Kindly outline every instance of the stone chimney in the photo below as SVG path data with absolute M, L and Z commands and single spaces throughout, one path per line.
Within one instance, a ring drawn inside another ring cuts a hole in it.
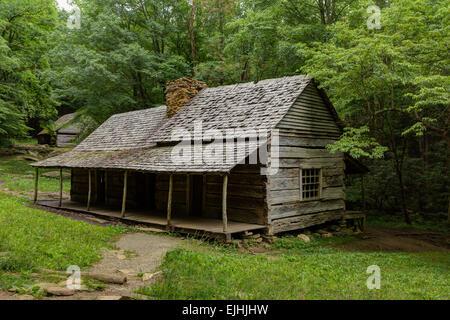
M 188 103 L 191 99 L 197 95 L 200 90 L 207 87 L 206 83 L 196 80 L 185 78 L 181 78 L 179 79 L 167 82 L 165 93 L 166 95 L 167 116 L 169 118 L 176 114 L 183 106 L 184 104 Z

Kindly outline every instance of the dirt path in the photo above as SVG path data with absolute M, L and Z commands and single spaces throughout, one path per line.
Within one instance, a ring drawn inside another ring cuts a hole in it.
M 161 235 L 155 235 L 143 233 L 130 233 L 121 237 L 119 241 L 115 243 L 117 250 L 103 250 L 103 258 L 100 262 L 89 269 L 90 272 L 111 274 L 120 273 L 127 275 L 127 282 L 123 285 L 108 284 L 106 288 L 101 291 L 87 292 L 80 292 L 68 297 L 49 297 L 45 299 L 70 299 L 83 300 L 87 299 L 91 300 L 103 297 L 121 296 L 124 297 L 136 297 L 134 291 L 140 287 L 145 285 L 149 285 L 155 278 L 145 281 L 137 275 L 146 273 L 148 274 L 155 273 L 167 251 L 176 247 L 181 244 L 182 240 L 172 237 Z
M 417 252 L 432 251 L 446 252 L 450 251 L 450 237 L 445 234 L 437 232 L 422 230 L 379 227 L 367 227 L 364 233 L 356 236 L 357 239 L 336 247 L 347 251 L 366 251 L 364 252 L 377 251 Z

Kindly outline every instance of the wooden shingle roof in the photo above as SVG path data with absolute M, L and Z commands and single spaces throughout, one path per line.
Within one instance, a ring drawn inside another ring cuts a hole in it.
M 194 122 L 202 121 L 202 128 L 204 132 L 211 129 L 224 131 L 228 129 L 251 129 L 255 130 L 264 129 L 273 129 L 286 113 L 312 79 L 307 76 L 299 75 L 290 77 L 263 80 L 256 83 L 252 82 L 204 89 L 188 103 L 175 115 L 163 124 L 151 138 L 152 142 L 163 142 L 174 141 L 171 136 L 174 128 L 181 128 L 190 131 L 193 136 Z
M 68 125 L 69 122 L 73 120 L 75 115 L 74 113 L 70 113 L 62 116 L 54 122 L 54 125 L 53 130 L 59 133 L 74 134 L 80 134 L 81 130 L 79 126 L 75 123 L 71 125 Z M 43 129 L 37 134 L 40 135 L 47 134 L 49 133 L 47 129 Z
M 100 150 L 104 151 L 123 150 L 141 148 L 145 148 L 154 145 L 150 138 L 162 123 L 167 120 L 165 105 L 159 107 L 129 112 L 113 115 L 77 146 L 73 151 L 95 151 Z
M 255 143 L 238 143 L 233 146 L 235 155 L 233 160 L 226 161 L 221 159 L 231 144 L 223 144 L 224 152 L 212 155 L 210 161 L 194 162 L 181 164 L 173 163 L 171 155 L 178 140 L 172 137 L 173 130 L 182 129 L 193 133 L 195 121 L 202 121 L 202 132 L 212 129 L 218 130 L 224 133 L 228 129 L 258 130 L 263 129 L 274 129 L 304 89 L 313 79 L 307 76 L 296 76 L 264 80 L 257 83 L 245 83 L 204 89 L 169 120 L 166 116 L 166 107 L 161 107 L 129 112 L 112 116 L 72 151 L 49 159 L 34 163 L 35 167 L 98 168 L 125 169 L 145 171 L 186 172 L 202 171 L 207 172 L 227 172 L 249 155 L 255 152 L 259 146 Z

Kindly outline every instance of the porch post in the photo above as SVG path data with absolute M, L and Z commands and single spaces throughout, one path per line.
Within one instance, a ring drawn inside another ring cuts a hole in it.
M 362 194 L 363 210 L 364 215 L 366 212 L 366 206 L 365 189 L 365 183 L 364 174 L 362 174 L 361 177 L 361 190 Z M 366 221 L 365 215 L 362 219 L 361 228 L 364 232 Z
M 38 195 L 38 185 L 39 173 L 39 169 L 37 166 L 35 169 L 35 176 L 34 193 L 34 203 L 38 202 L 37 201 Z
M 186 215 L 189 216 L 190 214 L 191 201 L 190 200 L 190 176 L 188 173 L 186 176 L 186 198 L 185 202 L 186 208 Z
M 121 217 L 123 218 L 125 215 L 126 204 L 127 188 L 127 170 L 125 170 L 124 175 L 123 195 L 122 204 Z
M 60 178 L 60 182 L 59 199 L 59 207 L 63 206 L 62 205 L 62 199 L 63 183 L 63 179 L 62 168 L 60 168 L 59 173 Z
M 170 174 L 169 177 L 169 187 L 168 194 L 167 213 L 167 226 L 170 227 L 171 223 L 171 218 L 172 204 L 172 200 L 173 182 L 173 174 Z
M 361 187 L 362 203 L 362 209 L 365 214 L 366 211 L 366 207 L 365 190 L 365 182 L 364 175 L 361 175 Z
M 227 233 L 228 228 L 227 221 L 227 190 L 228 178 L 228 174 L 225 174 L 223 178 L 223 182 L 222 199 L 222 212 L 223 228 L 223 232 L 226 233 Z
M 107 171 L 106 169 L 104 172 L 104 197 L 105 207 L 108 203 L 108 194 L 107 192 L 108 188 Z
M 97 204 L 98 196 L 98 182 L 97 173 L 97 169 L 94 169 L 94 187 L 93 202 L 95 206 Z
M 91 199 L 92 188 L 91 173 L 91 169 L 88 169 L 88 192 L 87 207 L 87 211 L 91 210 L 90 209 Z

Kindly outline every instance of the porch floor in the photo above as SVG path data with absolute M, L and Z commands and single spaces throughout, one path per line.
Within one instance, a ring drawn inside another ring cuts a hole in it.
M 36 204 L 41 206 L 64 210 L 77 212 L 97 216 L 111 220 L 116 220 L 132 224 L 142 224 L 158 228 L 165 230 L 167 226 L 167 218 L 159 213 L 149 211 L 129 209 L 125 213 L 125 217 L 122 219 L 120 210 L 112 208 L 108 208 L 97 206 L 92 206 L 88 212 L 86 206 L 81 203 L 68 200 L 63 200 L 61 208 L 58 200 L 39 200 Z M 176 232 L 200 235 L 205 234 L 216 237 L 230 239 L 232 234 L 241 233 L 247 231 L 265 229 L 265 225 L 252 224 L 233 221 L 228 220 L 228 232 L 224 234 L 222 221 L 218 219 L 206 218 L 192 216 L 188 217 L 172 217 L 171 222 L 171 229 Z

